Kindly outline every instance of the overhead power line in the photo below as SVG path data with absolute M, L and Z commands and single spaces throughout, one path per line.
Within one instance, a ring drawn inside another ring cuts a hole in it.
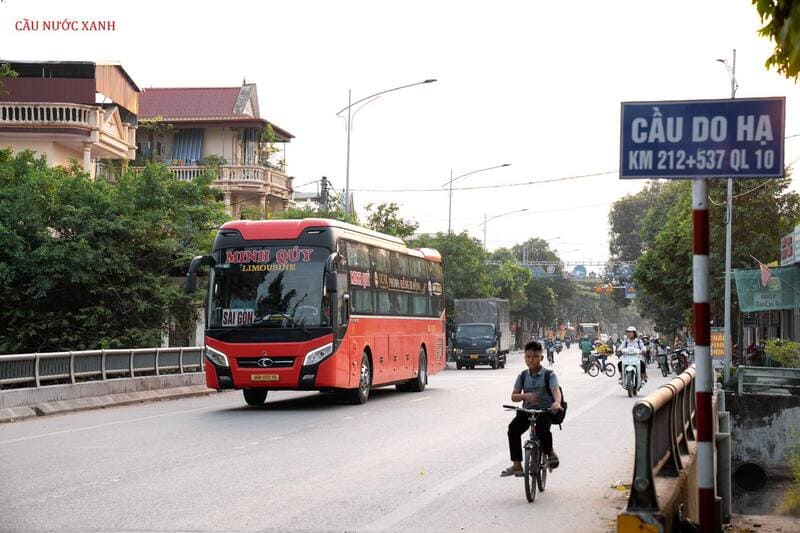
M 540 184 L 565 181 L 613 174 L 617 174 L 618 170 L 609 171 L 547 179 L 504 184 L 465 187 L 453 188 L 454 191 L 458 190 L 462 191 L 516 187 Z M 450 190 L 446 188 L 411 188 L 407 189 L 351 189 L 351 191 L 362 192 L 440 192 L 446 193 Z

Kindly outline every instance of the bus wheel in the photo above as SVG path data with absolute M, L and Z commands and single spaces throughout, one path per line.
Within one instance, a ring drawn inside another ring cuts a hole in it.
M 364 404 L 368 400 L 371 383 L 371 368 L 367 354 L 363 352 L 362 357 L 360 371 L 359 384 L 357 389 L 350 391 L 350 401 L 354 404 Z
M 457 362 L 456 365 L 457 370 L 461 370 L 462 368 L 462 364 L 461 362 Z
M 407 385 L 407 390 L 414 392 L 421 392 L 424 390 L 427 383 L 427 357 L 425 349 L 421 347 L 419 355 L 419 365 L 416 379 L 408 380 Z
M 243 393 L 245 401 L 248 405 L 257 406 L 263 405 L 265 401 L 267 396 L 268 390 L 264 389 L 243 389 Z

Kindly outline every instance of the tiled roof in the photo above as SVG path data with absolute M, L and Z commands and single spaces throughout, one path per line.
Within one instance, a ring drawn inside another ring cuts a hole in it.
M 155 88 L 145 89 L 139 96 L 139 117 L 144 119 L 159 116 L 173 118 L 218 117 L 229 117 L 235 114 L 234 110 L 241 87 L 225 87 L 223 88 Z M 240 119 L 248 115 L 238 115 Z

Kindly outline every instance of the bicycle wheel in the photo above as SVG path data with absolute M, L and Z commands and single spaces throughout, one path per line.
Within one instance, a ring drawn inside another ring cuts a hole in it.
M 524 450 L 524 460 L 523 467 L 525 491 L 527 501 L 532 502 L 535 500 L 536 486 L 534 479 L 534 471 L 537 467 L 533 466 L 538 463 L 532 463 L 533 455 L 531 448 L 527 447 Z
M 616 367 L 611 363 L 606 363 L 605 367 L 604 368 L 604 372 L 608 377 L 612 377 L 615 375 L 616 371 Z
M 542 452 L 539 453 L 540 458 L 538 463 L 539 465 L 537 480 L 537 485 L 540 492 L 544 492 L 545 490 L 549 461 L 545 454 Z
M 598 362 L 594 362 L 589 366 L 588 370 L 588 374 L 592 377 L 596 377 L 598 376 L 600 372 L 600 368 Z

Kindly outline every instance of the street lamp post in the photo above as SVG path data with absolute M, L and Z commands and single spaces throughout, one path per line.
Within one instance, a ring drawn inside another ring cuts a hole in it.
M 731 316 L 731 259 L 732 237 L 732 222 L 733 212 L 732 208 L 733 186 L 733 180 L 728 177 L 727 184 L 726 217 L 725 271 L 724 304 L 724 371 L 724 383 L 727 384 L 730 379 L 730 366 L 732 359 Z M 732 65 L 728 64 L 727 60 L 723 59 L 717 59 L 717 61 L 722 63 L 728 71 L 731 82 L 731 99 L 735 99 L 736 91 L 738 87 L 735 71 L 736 67 L 736 51 L 734 48 Z
M 448 219 L 448 235 L 452 233 L 451 229 L 452 211 L 452 205 L 453 183 L 474 174 L 486 171 L 509 166 L 512 164 L 510 163 L 506 163 L 494 166 L 471 171 L 460 175 L 454 178 L 452 168 L 450 169 L 450 180 L 441 186 L 449 186 L 449 196 Z
M 523 208 L 523 209 L 507 212 L 499 214 L 487 219 L 487 214 L 484 215 L 484 221 L 481 225 L 483 226 L 484 234 L 483 245 L 484 251 L 486 250 L 487 234 L 487 222 L 501 217 L 519 213 L 528 211 L 528 208 Z
M 352 107 L 366 101 L 366 105 L 372 100 L 384 94 L 419 85 L 432 83 L 438 81 L 435 79 L 427 79 L 422 81 L 393 88 L 381 91 L 360 99 L 352 103 L 352 91 L 348 89 L 348 105 L 335 114 L 338 116 L 345 111 L 347 111 L 347 121 L 346 176 L 344 206 L 344 210 L 346 214 L 349 209 L 349 186 L 351 133 L 352 125 Z

